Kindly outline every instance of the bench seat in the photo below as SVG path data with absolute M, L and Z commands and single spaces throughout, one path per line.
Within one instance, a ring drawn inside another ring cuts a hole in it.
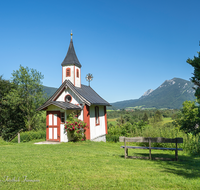
M 175 148 L 171 148 L 159 147 L 151 147 L 151 149 L 158 150 L 169 150 L 174 151 L 177 149 Z M 128 149 L 149 149 L 149 147 L 142 147 L 130 146 L 126 146 Z M 181 148 L 177 148 L 178 149 L 176 150 L 183 151 L 183 149 Z M 119 148 L 125 148 L 125 146 L 122 146 Z
M 178 161 L 178 151 L 183 151 L 183 149 L 177 147 L 178 143 L 183 143 L 183 138 L 168 138 L 158 137 L 154 138 L 150 137 L 119 137 L 119 142 L 124 142 L 124 146 L 119 147 L 122 148 L 124 148 L 125 152 L 125 159 L 128 158 L 137 158 L 155 160 L 173 160 Z M 151 150 L 168 150 L 175 151 L 175 158 L 166 158 L 156 157 L 152 157 L 151 152 Z M 148 149 L 149 151 L 149 157 L 148 157 L 128 156 L 128 149 Z M 151 143 L 174 143 L 176 147 L 176 148 L 157 147 L 151 147 Z M 146 147 L 142 146 L 126 146 L 128 145 L 126 144 L 132 142 L 140 142 L 147 143 L 150 145 Z

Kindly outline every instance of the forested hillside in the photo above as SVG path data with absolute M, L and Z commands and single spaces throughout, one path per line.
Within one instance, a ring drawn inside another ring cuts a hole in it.
M 183 79 L 178 78 L 174 78 L 170 80 L 167 80 L 156 89 L 154 90 L 148 90 L 148 93 L 145 93 L 145 96 L 141 96 L 141 98 L 133 100 L 129 100 L 112 103 L 111 102 L 113 109 L 124 109 L 129 107 L 150 108 L 154 108 L 159 109 L 163 108 L 174 109 L 178 109 L 182 107 L 182 103 L 186 100 L 191 101 L 195 100 L 195 98 L 194 94 L 195 90 L 192 87 L 195 85 L 191 82 Z

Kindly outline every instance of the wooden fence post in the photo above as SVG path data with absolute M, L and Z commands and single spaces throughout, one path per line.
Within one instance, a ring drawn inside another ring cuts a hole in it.
M 20 143 L 20 133 L 18 131 L 18 143 Z
M 149 158 L 151 161 L 151 137 L 149 137 Z

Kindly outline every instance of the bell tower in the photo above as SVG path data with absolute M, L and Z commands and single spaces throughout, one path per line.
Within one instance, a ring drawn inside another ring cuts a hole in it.
M 73 37 L 72 31 L 71 33 L 71 38 L 69 47 L 66 56 L 61 65 L 62 67 L 62 83 L 66 80 L 70 80 L 73 84 L 73 85 L 77 87 L 81 87 L 81 65 L 76 55 L 75 50 L 73 44 L 72 35 Z

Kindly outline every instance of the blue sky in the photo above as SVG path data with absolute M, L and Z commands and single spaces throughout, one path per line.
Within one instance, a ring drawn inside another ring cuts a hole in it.
M 82 84 L 89 85 L 85 78 L 86 74 L 92 73 L 94 78 L 90 86 L 106 100 L 111 103 L 118 101 L 140 98 L 149 88 L 154 90 L 166 80 L 176 77 L 188 80 L 192 77 L 193 67 L 186 63 L 187 58 L 192 58 L 200 49 L 199 45 L 200 35 L 199 10 L 200 4 L 200 0 L 139 0 L 74 0 L 60 0 L 54 1 L 50 0 L 46 1 L 36 0 L 32 1 L 18 0 L 0 0 L 0 75 L 3 75 L 4 79 L 10 79 L 12 71 L 19 69 L 20 64 L 25 67 L 33 68 L 41 72 L 44 76 L 43 85 L 58 88 L 61 84 L 61 64 L 66 55 L 70 41 L 70 34 L 72 29 L 73 35 L 73 40 L 76 53 L 79 60 L 82 65 Z

